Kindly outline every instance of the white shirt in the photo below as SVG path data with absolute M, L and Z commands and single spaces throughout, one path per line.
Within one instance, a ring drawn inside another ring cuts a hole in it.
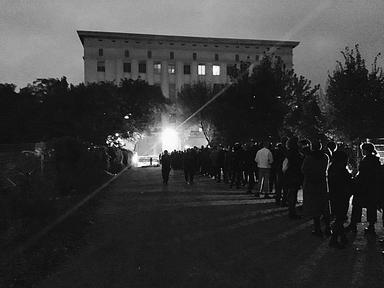
M 271 164 L 273 163 L 273 156 L 271 152 L 268 148 L 261 148 L 257 153 L 255 159 L 256 164 L 257 162 L 257 167 L 260 168 L 271 168 Z

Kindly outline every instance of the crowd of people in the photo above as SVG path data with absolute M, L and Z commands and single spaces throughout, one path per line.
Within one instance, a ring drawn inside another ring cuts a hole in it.
M 357 232 L 357 223 L 361 222 L 363 208 L 367 208 L 367 220 L 369 225 L 364 231 L 370 235 L 375 235 L 375 224 L 377 220 L 377 211 L 384 209 L 384 169 L 380 162 L 374 145 L 370 143 L 363 143 L 360 148 L 362 157 L 358 164 L 358 169 L 353 172 L 348 168 L 349 156 L 347 152 L 331 140 L 324 148 L 320 141 L 300 140 L 293 137 L 274 144 L 269 141 L 258 143 L 251 141 L 242 145 L 237 143 L 230 147 L 215 146 L 211 147 L 191 148 L 184 151 L 163 152 L 160 156 L 162 167 L 163 183 L 168 184 L 170 170 L 184 170 L 185 182 L 193 186 L 195 174 L 211 177 L 218 182 L 223 182 L 237 189 L 244 188 L 246 192 L 260 198 L 274 198 L 277 205 L 288 207 L 288 214 L 290 219 L 299 219 L 304 215 L 313 218 L 313 234 L 317 236 L 330 236 L 330 246 L 341 248 L 347 244 L 346 231 Z M 303 189 L 303 215 L 297 212 L 298 194 L 299 189 Z M 344 225 L 348 219 L 347 214 L 350 204 L 351 197 L 353 197 L 350 223 L 346 228 Z

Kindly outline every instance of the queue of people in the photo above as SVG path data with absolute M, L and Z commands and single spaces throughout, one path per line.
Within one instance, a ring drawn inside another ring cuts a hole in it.
M 245 193 L 254 194 L 255 197 L 268 199 L 274 197 L 276 204 L 287 207 L 289 219 L 301 219 L 303 215 L 313 219 L 313 236 L 330 236 L 330 247 L 343 248 L 347 243 L 346 231 L 357 232 L 357 226 L 361 221 L 363 207 L 367 209 L 367 220 L 369 225 L 364 231 L 370 235 L 375 235 L 375 224 L 377 220 L 377 210 L 384 209 L 384 168 L 380 164 L 374 145 L 370 143 L 361 144 L 362 159 L 354 176 L 347 168 L 349 161 L 348 154 L 337 147 L 336 142 L 329 142 L 324 149 L 319 141 L 299 140 L 296 136 L 273 145 L 268 140 L 261 143 L 250 142 L 245 144 L 236 143 L 231 147 L 214 146 L 210 147 L 192 148 L 182 151 L 164 152 L 161 156 L 164 184 L 168 183 L 170 169 L 184 170 L 186 184 L 193 185 L 195 174 L 210 177 L 218 182 L 223 182 L 232 188 L 245 189 Z M 297 213 L 298 192 L 303 188 L 303 214 Z M 350 200 L 353 195 L 350 224 L 345 228 Z

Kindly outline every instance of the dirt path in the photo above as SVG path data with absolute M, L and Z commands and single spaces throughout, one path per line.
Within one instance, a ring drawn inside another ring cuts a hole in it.
M 107 196 L 95 216 L 95 223 L 87 233 L 87 244 L 81 252 L 62 265 L 56 273 L 41 283 L 38 287 L 191 287 L 372 287 L 384 287 L 384 266 L 383 247 L 377 239 L 366 238 L 360 226 L 357 236 L 349 235 L 351 243 L 345 250 L 329 249 L 327 240 L 318 239 L 311 235 L 311 222 L 307 219 L 293 221 L 288 219 L 286 209 L 274 205 L 273 200 L 256 199 L 241 190 L 230 189 L 225 185 L 204 177 L 198 178 L 194 186 L 185 185 L 180 172 L 172 173 L 169 186 L 162 186 L 159 168 L 140 168 L 126 172 L 106 189 Z M 378 228 L 378 239 L 384 235 L 383 228 Z

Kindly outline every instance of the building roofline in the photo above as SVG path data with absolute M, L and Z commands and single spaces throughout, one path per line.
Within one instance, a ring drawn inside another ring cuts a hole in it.
M 219 44 L 242 45 L 263 45 L 280 46 L 284 46 L 293 48 L 297 46 L 301 42 L 295 41 L 265 40 L 246 39 L 228 38 L 201 37 L 189 36 L 162 35 L 146 34 L 127 33 L 113 32 L 90 31 L 78 30 L 77 33 L 83 45 L 84 45 L 84 38 L 88 37 L 91 38 L 103 38 L 126 39 L 143 40 L 162 41 L 187 42 Z

